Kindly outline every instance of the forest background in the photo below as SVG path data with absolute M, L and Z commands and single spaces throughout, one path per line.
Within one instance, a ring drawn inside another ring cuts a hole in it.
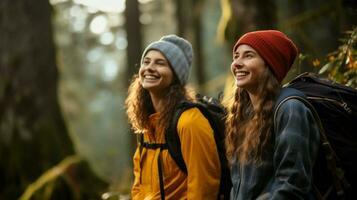
M 295 0 L 268 0 L 264 1 L 252 0 L 59 0 L 38 0 L 33 2 L 22 0 L 0 0 L 0 200 L 21 199 L 52 199 L 109 199 L 111 195 L 125 199 L 129 193 L 132 180 L 132 156 L 136 146 L 136 137 L 131 133 L 125 113 L 124 103 L 131 78 L 137 71 L 143 47 L 166 34 L 176 34 L 184 37 L 193 43 L 195 57 L 190 82 L 200 93 L 216 97 L 220 92 L 231 90 L 232 82 L 230 76 L 231 50 L 234 43 L 245 32 L 260 29 L 279 29 L 291 37 L 296 43 L 301 53 L 284 82 L 289 81 L 298 74 L 307 71 L 321 73 L 340 83 L 357 88 L 357 55 L 356 51 L 357 31 L 356 27 L 357 15 L 357 3 L 353 0 Z

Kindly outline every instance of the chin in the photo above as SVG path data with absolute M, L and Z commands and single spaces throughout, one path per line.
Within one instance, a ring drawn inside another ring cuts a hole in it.
M 238 83 L 236 80 L 236 86 L 242 88 L 245 86 L 245 83 L 244 83 L 240 81 Z
M 153 86 L 145 86 L 147 87 L 142 87 L 145 89 L 149 91 L 154 90 L 157 88 Z

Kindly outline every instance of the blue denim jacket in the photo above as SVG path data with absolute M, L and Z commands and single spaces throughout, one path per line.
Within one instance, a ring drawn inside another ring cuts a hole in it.
M 231 174 L 233 185 L 231 192 L 231 200 L 247 200 L 256 199 L 260 200 L 271 199 L 277 200 L 314 199 L 312 185 L 312 173 L 314 161 L 316 160 L 319 144 L 319 130 L 311 112 L 303 103 L 295 99 L 290 99 L 282 104 L 280 108 L 277 112 L 276 122 L 274 125 L 274 132 L 272 135 L 273 148 L 267 150 L 264 155 L 262 164 L 258 166 L 253 164 L 240 165 L 236 159 L 233 163 Z

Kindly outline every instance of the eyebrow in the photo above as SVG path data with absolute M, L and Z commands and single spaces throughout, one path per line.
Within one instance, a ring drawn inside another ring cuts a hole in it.
M 160 61 L 158 62 L 163 62 L 167 63 L 167 61 L 165 59 L 161 58 L 153 59 L 149 57 L 144 57 L 143 61 L 144 60 L 155 60 L 155 62 Z
M 247 51 L 243 51 L 243 54 L 251 53 L 256 54 L 256 52 L 252 50 L 245 50 Z M 235 54 L 233 55 L 239 54 L 236 50 L 233 54 Z

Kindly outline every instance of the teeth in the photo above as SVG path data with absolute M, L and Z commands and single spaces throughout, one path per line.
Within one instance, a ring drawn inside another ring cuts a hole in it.
M 150 75 L 146 75 L 145 78 L 148 79 L 156 79 L 156 76 Z
M 243 76 L 248 74 L 248 72 L 240 71 L 239 71 L 235 73 L 237 77 L 238 76 Z

